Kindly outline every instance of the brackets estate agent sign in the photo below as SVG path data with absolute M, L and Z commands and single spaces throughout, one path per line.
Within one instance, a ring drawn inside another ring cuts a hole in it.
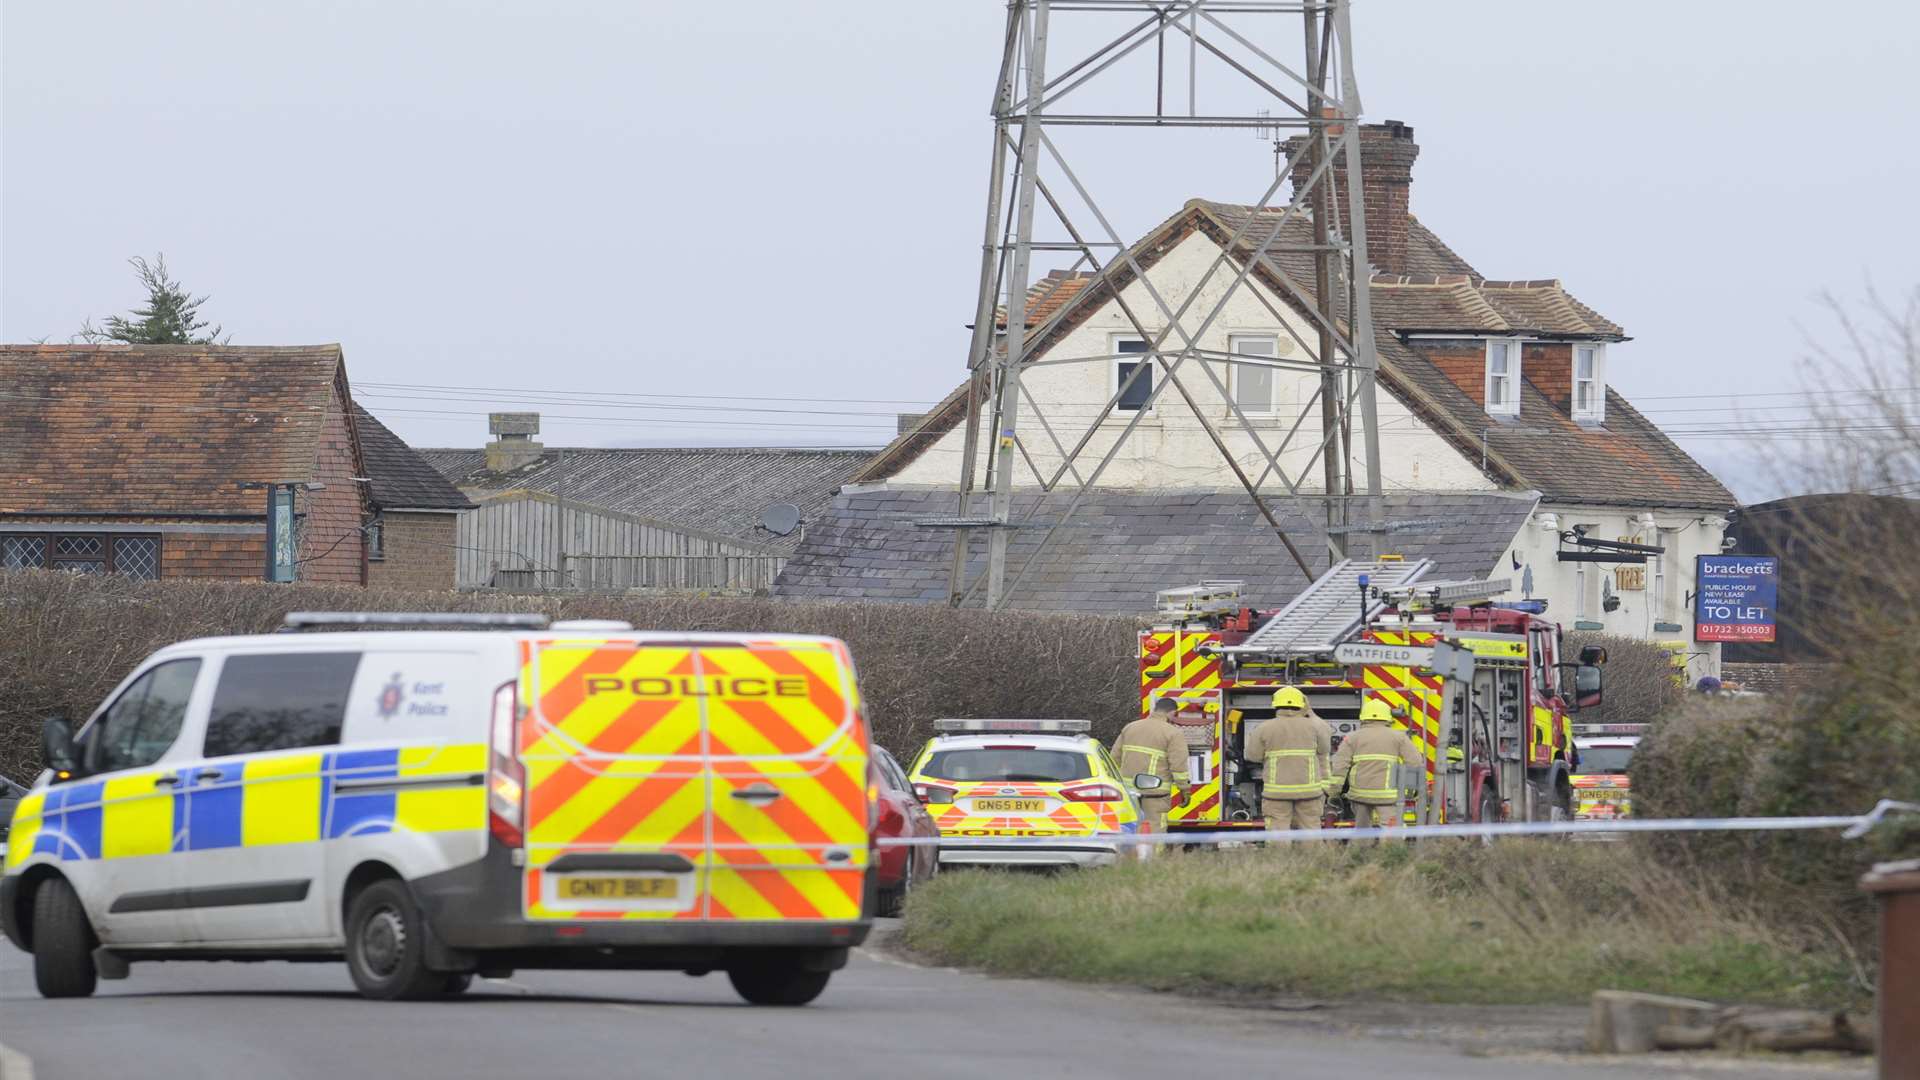
M 1775 641 L 1778 563 L 1775 557 L 1703 555 L 1696 558 L 1695 640 L 1701 642 L 1735 642 L 1766 643 Z

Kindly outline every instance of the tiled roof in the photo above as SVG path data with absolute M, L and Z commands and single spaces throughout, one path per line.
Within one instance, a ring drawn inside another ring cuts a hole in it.
M 1027 289 L 1026 325 L 1030 328 L 1038 326 L 1060 311 L 1062 307 L 1090 283 L 1096 276 L 1092 271 L 1073 271 L 1051 270 Z M 1007 312 L 1003 304 L 996 309 L 996 326 L 1004 330 L 1007 320 Z
M 784 554 L 800 542 L 798 534 L 778 538 L 759 526 L 763 510 L 775 503 L 794 503 L 809 522 L 849 477 L 872 457 L 868 450 L 761 448 L 711 448 L 546 449 L 537 461 L 502 474 L 487 470 L 484 449 L 425 449 L 418 452 L 440 473 L 474 498 L 521 488 L 564 495 L 570 500 L 711 533 L 751 541 Z
M 472 508 L 472 503 L 416 451 L 408 445 L 363 407 L 355 403 L 354 414 L 364 462 L 370 481 L 370 498 L 376 508 L 388 510 L 460 510 Z
M 1512 333 L 1619 340 L 1625 337 L 1623 330 L 1567 293 L 1559 281 L 1487 281 L 1463 273 L 1437 274 L 1374 275 L 1371 295 L 1376 323 L 1404 332 L 1457 332 L 1473 334 Z
M 297 347 L 80 345 L 0 346 L 0 513 L 35 513 L 260 516 L 260 492 L 238 488 L 240 481 L 306 482 L 312 478 L 327 410 L 345 383 L 339 345 Z
M 1078 511 L 1008 598 L 1009 607 L 1062 612 L 1148 613 L 1157 590 L 1209 580 L 1242 580 L 1248 602 L 1270 607 L 1286 602 L 1307 581 L 1242 491 L 1139 492 L 1090 492 Z M 843 493 L 817 517 L 775 584 L 776 596 L 804 599 L 935 602 L 946 600 L 954 537 L 952 529 L 916 527 L 915 520 L 954 514 L 957 502 L 953 491 L 891 488 Z M 1485 494 L 1384 496 L 1387 521 L 1434 522 L 1388 533 L 1385 550 L 1411 558 L 1434 558 L 1439 579 L 1488 577 L 1536 505 L 1532 495 Z M 1008 580 L 1023 569 L 1045 530 L 1025 527 L 1011 534 Z M 1290 536 L 1317 566 L 1311 540 L 1320 533 L 1293 509 L 1277 508 Z M 983 569 L 987 543 L 976 536 L 969 580 Z M 1065 500 L 1055 498 L 1037 521 L 1056 521 Z M 1036 495 L 1018 494 L 1013 502 L 1016 517 L 1030 508 Z M 1319 499 L 1305 502 L 1318 513 Z
M 1488 281 L 1415 219 L 1410 221 L 1408 258 L 1419 274 L 1377 277 L 1371 290 L 1382 383 L 1474 462 L 1485 461 L 1489 476 L 1518 488 L 1537 490 L 1554 501 L 1730 509 L 1737 501 L 1722 484 L 1609 388 L 1606 423 L 1600 428 L 1580 425 L 1531 386 L 1524 387 L 1520 424 L 1494 420 L 1425 357 L 1404 346 L 1394 332 L 1518 333 L 1606 339 L 1624 338 L 1622 329 L 1567 293 L 1558 281 Z M 1298 301 L 1312 299 L 1313 256 L 1308 252 L 1273 249 L 1311 244 L 1311 221 L 1300 213 L 1195 199 L 1131 248 L 1132 259 L 1145 268 L 1196 230 L 1223 244 L 1240 232 L 1242 257 L 1280 231 L 1256 272 L 1270 287 Z M 861 483 L 890 478 L 965 419 L 967 387 L 961 386 L 940 403 L 916 429 L 895 439 L 853 478 Z M 1126 260 L 1115 258 L 1101 277 L 1088 284 L 1089 298 L 1030 332 L 1028 350 L 1042 350 L 1100 307 L 1107 296 L 1133 279 Z

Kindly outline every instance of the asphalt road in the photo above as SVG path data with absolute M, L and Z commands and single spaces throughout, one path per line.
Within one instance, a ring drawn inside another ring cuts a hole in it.
M 405 1076 L 411 1079 L 504 1077 L 964 1077 L 1033 1075 L 1103 1078 L 1205 1074 L 1253 1077 L 1350 1076 L 1581 1080 L 1649 1075 L 1646 1065 L 1603 1066 L 1562 1060 L 1471 1057 L 1447 1047 L 1301 1031 L 1266 1012 L 1213 1007 L 1141 993 L 1113 992 L 918 967 L 863 949 L 814 1005 L 794 1010 L 741 1005 L 722 974 L 697 979 L 674 973 L 527 972 L 503 981 L 482 981 L 459 1001 L 379 1004 L 357 997 L 342 965 L 168 963 L 135 966 L 130 980 L 103 983 L 93 999 L 45 1001 L 33 989 L 30 958 L 0 941 L 0 1043 L 27 1059 L 37 1080 L 137 1076 L 144 1080 L 238 1075 L 253 1079 Z M 1729 1077 L 1754 1073 L 1707 1067 L 1659 1070 L 1658 1075 Z M 18 1078 L 0 1053 L 0 1080 Z

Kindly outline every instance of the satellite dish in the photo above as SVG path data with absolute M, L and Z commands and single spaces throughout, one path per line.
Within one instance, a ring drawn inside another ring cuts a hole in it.
M 775 503 L 764 509 L 760 525 L 768 531 L 781 536 L 789 535 L 796 530 L 801 522 L 800 509 L 793 503 Z

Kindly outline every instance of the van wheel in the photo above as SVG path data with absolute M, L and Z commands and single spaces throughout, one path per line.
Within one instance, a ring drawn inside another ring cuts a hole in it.
M 346 951 L 351 978 L 362 995 L 375 1000 L 414 1000 L 439 996 L 447 991 L 449 975 L 426 969 L 422 944 L 424 922 L 406 887 L 395 879 L 376 880 L 356 895 L 348 909 Z
M 729 969 L 728 976 L 734 988 L 747 1002 L 757 1005 L 792 1006 L 804 1005 L 816 999 L 824 990 L 831 976 L 829 971 L 807 971 L 791 963 L 781 963 L 776 961 Z
M 33 910 L 33 948 L 35 979 L 38 991 L 45 998 L 85 997 L 94 994 L 99 976 L 91 955 L 97 940 L 83 906 L 70 883 L 63 878 L 54 877 L 44 881 L 35 892 Z

